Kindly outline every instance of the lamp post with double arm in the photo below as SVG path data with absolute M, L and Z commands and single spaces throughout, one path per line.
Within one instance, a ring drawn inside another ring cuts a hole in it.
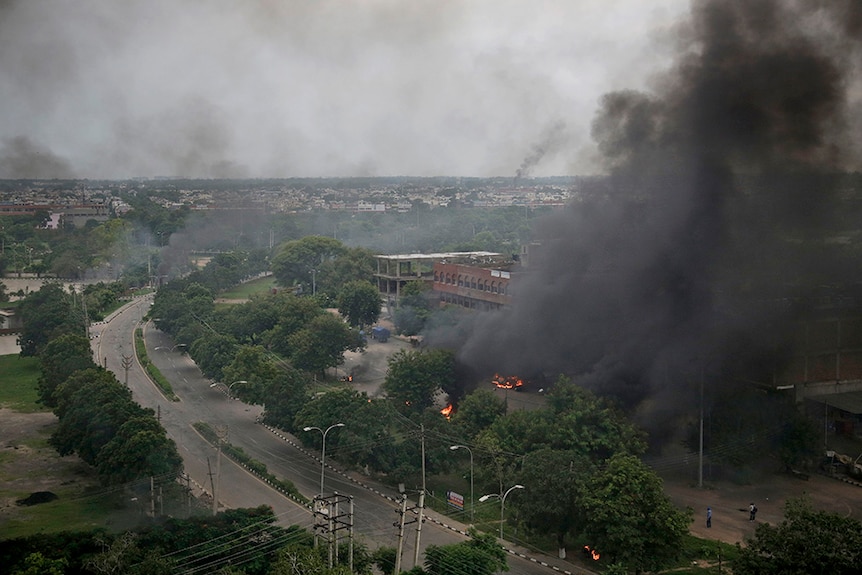
M 478 499 L 481 502 L 487 501 L 490 498 L 495 497 L 501 499 L 500 522 L 500 539 L 503 540 L 504 507 L 506 498 L 510 492 L 516 489 L 524 489 L 524 485 L 516 484 L 507 490 L 502 496 L 498 494 L 492 494 L 484 495 Z
M 474 496 L 473 467 L 473 455 L 472 451 L 468 446 L 462 445 L 452 445 L 449 450 L 465 449 L 469 452 L 470 458 L 470 516 L 471 524 L 475 523 L 474 522 Z
M 338 427 L 342 427 L 346 424 L 341 423 L 337 423 L 330 426 L 324 430 L 319 427 L 311 426 L 304 427 L 303 430 L 307 432 L 314 430 L 319 431 L 322 435 L 321 469 L 320 484 L 320 495 L 322 496 L 324 492 L 325 455 L 326 451 L 326 436 L 331 429 Z

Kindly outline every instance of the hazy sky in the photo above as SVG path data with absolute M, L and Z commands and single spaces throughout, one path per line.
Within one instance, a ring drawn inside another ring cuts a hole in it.
M 669 65 L 677 22 L 688 10 L 687 0 L 120 0 L 0 0 L 0 177 L 120 177 L 162 175 L 260 177 L 372 175 L 514 175 L 527 159 L 536 160 L 533 175 L 579 174 L 596 172 L 589 127 L 601 95 L 614 89 L 644 89 L 651 74 Z

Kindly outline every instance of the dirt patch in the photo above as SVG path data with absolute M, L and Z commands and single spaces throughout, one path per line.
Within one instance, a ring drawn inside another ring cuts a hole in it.
M 683 478 L 678 474 L 664 476 L 665 491 L 674 503 L 681 507 L 691 507 L 694 511 L 694 521 L 690 528 L 691 533 L 698 537 L 731 543 L 742 542 L 753 535 L 757 524 L 762 523 L 779 524 L 784 518 L 784 506 L 788 499 L 806 497 L 814 508 L 852 518 L 862 520 L 862 487 L 844 482 L 837 478 L 816 474 L 810 475 L 807 480 L 784 473 L 761 472 L 753 476 L 750 484 L 742 485 L 727 481 L 705 481 L 703 487 L 697 487 L 697 481 Z M 750 521 L 748 509 L 750 503 L 754 503 L 758 509 L 755 521 Z M 712 509 L 711 527 L 706 527 L 706 509 L 709 505 Z
M 3 407 L 0 411 L 0 496 L 0 528 L 11 519 L 21 517 L 27 512 L 26 507 L 19 506 L 18 501 L 36 492 L 57 492 L 68 491 L 70 486 L 83 489 L 85 485 L 98 485 L 93 471 L 76 456 L 62 457 L 46 442 L 57 423 L 56 415 L 48 412 L 22 413 Z

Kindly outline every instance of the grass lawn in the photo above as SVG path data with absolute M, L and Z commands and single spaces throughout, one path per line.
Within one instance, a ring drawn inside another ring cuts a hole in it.
M 241 284 L 230 290 L 222 293 L 217 296 L 218 298 L 231 299 L 247 299 L 254 294 L 269 292 L 272 288 L 276 287 L 276 279 L 272 276 L 261 278 Z
M 2 383 L 0 383 L 0 406 L 11 408 L 17 411 L 26 413 L 45 410 L 37 402 L 38 397 L 36 385 L 40 372 L 38 359 L 31 357 L 21 357 L 16 354 L 0 356 L 0 374 L 2 374 Z
M 137 503 L 131 503 L 127 491 L 102 488 L 94 470 L 74 456 L 61 457 L 47 442 L 56 425 L 56 419 L 37 403 L 36 384 L 40 373 L 38 359 L 14 355 L 0 356 L 0 405 L 4 408 L 0 414 L 3 432 L 0 441 L 0 505 L 3 509 L 0 519 L 0 540 L 46 532 L 87 529 L 97 526 L 114 529 L 140 521 L 141 512 Z M 58 500 L 29 506 L 16 505 L 16 501 L 39 491 L 49 491 L 58 496 Z M 148 488 L 148 482 L 144 482 L 143 488 Z

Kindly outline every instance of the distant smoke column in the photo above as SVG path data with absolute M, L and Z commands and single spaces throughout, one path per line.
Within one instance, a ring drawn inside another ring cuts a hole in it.
M 530 153 L 522 162 L 516 173 L 516 179 L 529 176 L 532 170 L 546 155 L 559 149 L 565 143 L 565 136 L 566 124 L 560 120 L 543 133 L 540 142 L 532 146 Z

